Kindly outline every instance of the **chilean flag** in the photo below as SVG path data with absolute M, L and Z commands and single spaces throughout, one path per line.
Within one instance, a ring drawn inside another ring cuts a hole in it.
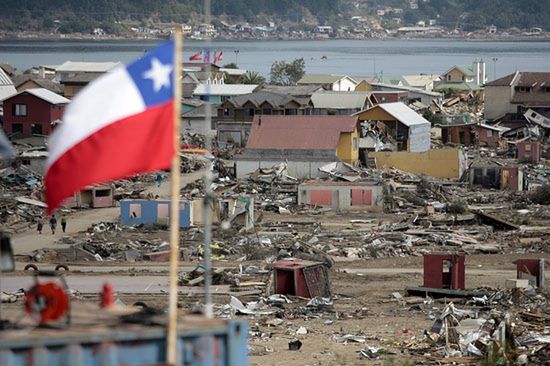
M 55 129 L 48 142 L 49 152 L 45 176 L 45 189 L 48 213 L 52 213 L 66 199 L 83 188 L 90 185 L 120 179 L 140 173 L 168 168 L 175 153 L 173 120 L 174 100 L 173 74 L 174 70 L 174 41 L 168 41 L 128 66 L 115 69 L 94 81 L 76 95 L 65 111 L 62 124 Z

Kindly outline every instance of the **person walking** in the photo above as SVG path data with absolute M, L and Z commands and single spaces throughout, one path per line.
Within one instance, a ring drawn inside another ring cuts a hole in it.
M 53 235 L 55 232 L 57 224 L 57 220 L 55 216 L 56 215 L 52 215 L 49 222 L 50 223 L 50 227 Z
M 42 217 L 39 217 L 37 221 L 37 231 L 40 233 L 38 234 L 42 234 L 43 226 L 44 223 Z
M 66 216 L 62 216 L 61 221 L 61 225 L 63 233 L 65 233 L 67 224 L 67 220 Z

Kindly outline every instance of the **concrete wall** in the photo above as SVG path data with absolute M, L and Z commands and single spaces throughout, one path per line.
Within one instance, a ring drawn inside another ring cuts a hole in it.
M 319 168 L 337 160 L 336 158 L 332 160 L 320 161 L 286 161 L 287 164 L 287 174 L 293 177 L 301 179 L 308 178 L 316 178 L 320 177 Z M 255 171 L 259 168 L 270 168 L 286 160 L 282 159 L 280 160 L 236 160 L 236 174 L 237 178 L 246 178 L 251 173 Z
M 484 117 L 489 120 L 493 120 L 502 116 L 508 113 L 512 113 L 516 114 L 517 110 L 515 105 L 511 104 L 512 95 L 514 91 L 512 87 L 508 86 L 486 86 L 485 89 L 485 104 Z
M 311 199 L 312 191 L 329 191 L 331 195 L 331 203 L 330 207 L 337 210 L 357 210 L 380 211 L 383 209 L 383 185 L 372 185 L 368 183 L 364 185 L 344 185 L 346 184 L 338 185 L 323 184 L 321 181 L 319 184 L 312 185 L 311 183 L 305 184 L 301 184 L 298 189 L 298 204 L 312 204 Z M 352 205 L 352 191 L 356 190 L 364 191 L 370 191 L 371 197 L 371 205 Z
M 369 157 L 375 157 L 377 169 L 394 167 L 400 170 L 416 174 L 422 174 L 437 178 L 450 178 L 459 179 L 467 165 L 463 151 L 459 149 L 447 149 L 435 150 L 433 149 L 426 152 L 419 153 L 407 152 L 377 152 L 369 153 Z
M 207 124 L 204 118 L 181 118 L 181 132 L 194 133 L 204 134 L 215 135 L 215 130 L 212 130 L 211 126 Z

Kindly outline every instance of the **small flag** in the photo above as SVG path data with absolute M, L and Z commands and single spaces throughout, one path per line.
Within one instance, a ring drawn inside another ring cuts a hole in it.
M 77 94 L 65 111 L 62 124 L 54 131 L 49 140 L 49 157 L 46 165 L 45 182 L 45 191 L 49 214 L 53 211 L 67 198 L 87 186 L 123 178 L 140 173 L 164 169 L 169 167 L 175 151 L 173 142 L 174 134 L 173 124 L 174 98 L 173 76 L 174 68 L 174 41 L 168 41 L 128 66 L 118 68 L 95 80 Z
M 203 61 L 206 63 L 210 62 L 210 52 L 211 51 L 208 50 L 204 51 L 204 54 Z
M 189 60 L 192 61 L 198 61 L 202 60 L 202 52 L 200 51 L 196 53 L 189 57 Z
M 217 56 L 215 52 L 214 54 L 214 56 L 213 63 L 216 64 L 218 62 L 223 60 L 223 51 L 220 51 L 220 52 Z

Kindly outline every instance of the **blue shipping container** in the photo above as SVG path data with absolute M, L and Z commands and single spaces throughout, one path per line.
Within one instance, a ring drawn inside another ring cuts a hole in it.
M 0 331 L 0 366 L 141 366 L 166 364 L 166 328 L 157 326 L 129 325 L 116 325 L 116 328 L 104 326 L 96 327 L 91 326 L 86 329 L 76 329 L 72 328 L 65 330 L 41 329 L 19 331 Z M 241 321 L 227 321 L 216 319 L 195 318 L 185 320 L 178 334 L 179 365 L 192 366 L 241 366 L 248 365 L 247 345 L 248 323 Z

